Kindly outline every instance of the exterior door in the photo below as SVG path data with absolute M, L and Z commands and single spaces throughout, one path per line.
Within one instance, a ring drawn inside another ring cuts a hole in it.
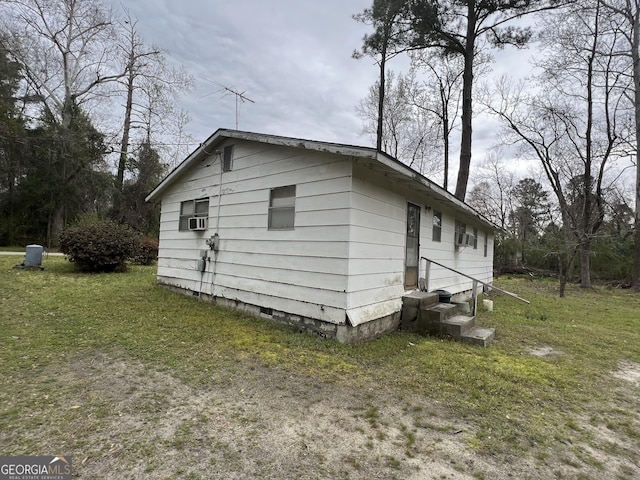
M 408 203 L 407 212 L 407 226 L 406 243 L 405 266 L 405 290 L 417 288 L 418 284 L 419 266 L 419 258 L 420 220 L 421 208 L 414 204 Z

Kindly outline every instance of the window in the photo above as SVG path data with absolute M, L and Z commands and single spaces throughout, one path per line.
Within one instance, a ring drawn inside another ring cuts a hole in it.
M 477 249 L 478 243 L 478 230 L 479 229 L 475 228 L 473 230 L 474 239 L 473 237 L 473 248 L 476 249 Z
M 233 152 L 234 148 L 232 144 L 224 148 L 223 154 L 222 171 L 225 172 L 231 171 L 233 167 Z
M 209 214 L 209 198 L 205 198 L 201 199 L 192 200 L 181 202 L 179 225 L 179 231 L 185 231 L 189 230 L 189 218 L 198 217 L 203 217 L 208 218 Z
M 466 241 L 465 237 L 466 231 L 466 224 L 456 219 L 455 224 L 455 228 L 454 243 L 456 247 L 461 246 L 466 246 Z
M 437 242 L 441 242 L 442 220 L 442 213 L 434 210 L 433 213 L 432 228 L 433 226 L 432 233 L 432 241 Z
M 290 186 L 274 188 L 270 192 L 270 197 L 268 217 L 268 230 L 289 230 L 294 228 L 295 210 L 295 202 L 296 186 Z
M 488 233 L 485 232 L 484 235 L 484 257 L 487 257 L 488 253 Z

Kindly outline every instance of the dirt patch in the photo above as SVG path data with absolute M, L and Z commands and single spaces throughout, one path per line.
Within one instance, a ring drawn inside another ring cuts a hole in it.
M 619 379 L 621 379 L 636 385 L 636 386 L 640 386 L 640 364 L 629 360 L 619 362 L 619 367 L 617 371 L 613 372 L 613 376 Z
M 543 358 L 550 358 L 548 359 L 556 358 L 564 353 L 559 350 L 557 350 L 552 347 L 547 345 L 544 345 L 539 347 L 534 348 L 530 348 L 527 353 L 531 355 Z
M 187 385 L 165 372 L 150 371 L 138 362 L 101 355 L 93 358 L 76 359 L 65 372 L 56 372 L 60 381 L 80 387 L 67 403 L 74 417 L 69 426 L 88 448 L 73 450 L 77 475 L 81 478 L 206 478 L 243 479 L 266 478 L 423 478 L 426 473 L 435 478 L 466 479 L 488 468 L 464 452 L 464 429 L 459 425 L 451 425 L 438 416 L 438 408 L 413 403 L 410 398 L 402 403 L 393 402 L 375 392 L 349 393 L 330 383 L 321 383 L 275 369 L 261 367 L 239 375 L 212 379 L 210 384 L 197 389 Z
M 211 377 L 207 385 L 191 386 L 166 371 L 159 371 L 125 355 L 102 354 L 82 356 L 40 371 L 32 382 L 49 387 L 41 398 L 21 399 L 16 405 L 26 428 L 18 433 L 0 432 L 0 449 L 8 454 L 72 454 L 74 463 L 74 478 L 104 479 L 175 478 L 200 479 L 322 479 L 337 478 L 360 479 L 535 479 L 574 478 L 579 472 L 589 478 L 619 478 L 619 467 L 610 471 L 604 466 L 608 455 L 598 450 L 598 464 L 586 465 L 574 460 L 548 458 L 543 461 L 520 455 L 509 458 L 477 455 L 470 446 L 474 428 L 450 415 L 444 407 L 419 396 L 399 398 L 378 390 L 362 391 L 340 383 L 322 382 L 275 368 L 259 367 L 226 371 Z M 626 465 L 631 473 L 640 475 L 640 470 Z

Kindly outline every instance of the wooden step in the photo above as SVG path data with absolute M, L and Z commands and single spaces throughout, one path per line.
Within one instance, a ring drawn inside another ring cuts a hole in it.
M 473 327 L 464 333 L 461 337 L 462 342 L 474 345 L 478 345 L 483 347 L 487 347 L 495 338 L 495 328 Z

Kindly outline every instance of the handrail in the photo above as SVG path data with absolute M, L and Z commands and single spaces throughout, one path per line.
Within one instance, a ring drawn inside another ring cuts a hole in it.
M 494 289 L 525 303 L 530 304 L 528 300 L 522 298 L 515 294 L 473 277 L 469 275 L 449 267 L 429 258 L 422 256 L 420 260 L 425 260 L 428 264 L 432 263 L 458 274 L 470 279 L 474 282 L 473 285 L 473 290 L 472 294 L 474 302 L 473 309 L 473 314 L 476 315 L 477 303 L 477 283 L 482 284 L 492 289 Z M 425 273 L 427 277 L 427 291 L 428 289 L 428 265 Z

